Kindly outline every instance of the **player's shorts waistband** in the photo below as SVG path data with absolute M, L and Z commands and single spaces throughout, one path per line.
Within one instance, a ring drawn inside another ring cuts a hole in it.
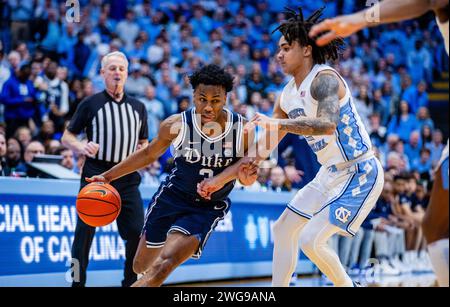
M 343 170 L 351 167 L 355 165 L 356 164 L 374 157 L 374 154 L 372 150 L 369 150 L 369 151 L 365 153 L 354 159 L 347 162 L 336 164 L 329 166 L 328 168 L 331 172 L 335 172 Z

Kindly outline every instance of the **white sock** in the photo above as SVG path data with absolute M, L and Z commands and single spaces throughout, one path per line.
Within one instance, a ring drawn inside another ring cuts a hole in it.
M 306 218 L 301 217 L 287 208 L 273 226 L 274 244 L 272 270 L 272 287 L 285 287 L 289 286 L 290 279 L 296 267 L 298 260 L 299 248 L 298 244 L 299 234 L 301 230 L 308 221 Z
M 438 281 L 439 286 L 444 287 L 449 287 L 449 239 L 447 238 L 432 243 L 428 245 L 428 252 L 430 256 L 431 262 Z

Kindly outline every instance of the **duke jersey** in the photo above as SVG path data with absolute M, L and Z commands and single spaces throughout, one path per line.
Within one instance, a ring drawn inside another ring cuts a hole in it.
M 348 85 L 342 77 L 341 78 L 346 87 L 346 92 L 344 97 L 339 101 L 340 109 L 340 120 L 334 134 L 330 135 L 326 135 L 304 136 L 309 145 L 316 155 L 320 164 L 327 167 L 353 160 L 371 151 L 371 143 L 370 138 L 357 112 Z M 313 98 L 310 92 L 310 88 L 313 81 L 319 72 L 326 70 L 331 70 L 337 73 L 334 69 L 327 65 L 315 65 L 311 71 L 301 84 L 299 88 L 297 88 L 294 78 L 284 87 L 280 100 L 282 110 L 292 119 L 300 117 L 311 118 L 317 118 L 318 101 Z
M 178 136 L 174 141 L 175 153 L 174 157 L 175 166 L 172 172 L 167 178 L 165 183 L 169 189 L 173 189 L 198 201 L 200 197 L 197 193 L 197 186 L 203 179 L 212 177 L 218 174 L 241 158 L 243 157 L 242 150 L 243 119 L 241 115 L 225 110 L 227 114 L 227 121 L 225 129 L 221 134 L 215 137 L 209 137 L 203 132 L 195 114 L 195 108 L 181 113 L 182 121 L 182 127 Z M 212 194 L 211 201 L 225 200 L 235 185 L 235 180 L 226 184 L 223 188 Z M 220 129 L 218 123 L 215 128 Z

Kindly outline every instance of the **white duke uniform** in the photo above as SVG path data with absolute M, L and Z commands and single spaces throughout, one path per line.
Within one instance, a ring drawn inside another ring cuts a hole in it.
M 301 216 L 309 219 L 329 207 L 329 221 L 341 229 L 341 235 L 354 235 L 375 204 L 383 188 L 384 180 L 384 173 L 381 164 L 373 155 L 371 141 L 356 110 L 349 88 L 345 80 L 341 78 L 346 87 L 345 96 L 339 101 L 340 109 L 340 120 L 334 134 L 318 136 L 305 136 L 308 143 L 317 156 L 319 162 L 322 166 L 314 179 L 297 193 L 292 201 L 288 204 L 288 208 Z M 317 118 L 318 101 L 311 96 L 310 89 L 312 82 L 319 72 L 326 70 L 336 71 L 328 65 L 315 65 L 299 87 L 297 88 L 294 78 L 285 86 L 280 98 L 281 108 L 291 119 L 298 118 Z

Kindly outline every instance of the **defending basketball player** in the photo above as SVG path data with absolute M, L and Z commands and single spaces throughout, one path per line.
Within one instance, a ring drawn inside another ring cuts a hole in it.
M 392 22 L 402 21 L 420 16 L 431 10 L 435 13 L 437 24 L 444 38 L 445 49 L 449 54 L 449 0 L 385 0 L 368 9 L 349 15 L 345 15 L 326 20 L 312 27 L 309 36 L 315 38 L 318 45 L 322 46 L 327 44 L 337 37 L 346 37 L 364 28 Z M 448 143 L 443 153 L 439 166 L 435 171 L 436 176 L 432 191 L 432 195 L 422 226 L 428 246 L 428 250 L 432 264 L 440 286 L 449 286 L 449 216 L 448 181 Z M 444 184 L 447 178 L 447 186 Z M 377 15 L 376 19 L 372 18 Z
M 278 138 L 269 149 L 273 149 L 287 133 L 304 135 L 308 143 L 317 156 L 321 167 L 315 179 L 298 192 L 274 225 L 273 279 L 272 286 L 287 286 L 298 261 L 299 243 L 302 250 L 336 286 L 354 286 L 334 250 L 328 246 L 327 241 L 334 234 L 354 235 L 374 205 L 380 194 L 383 186 L 383 170 L 379 161 L 374 157 L 370 139 L 356 111 L 349 87 L 339 74 L 332 68 L 324 63 L 328 60 L 336 60 L 343 41 L 339 39 L 324 47 L 319 47 L 308 36 L 308 32 L 321 16 L 323 9 L 314 12 L 308 19 L 304 19 L 301 7 L 298 13 L 292 10 L 285 13 L 289 18 L 276 29 L 282 33 L 277 58 L 284 72 L 292 76 L 292 80 L 286 85 L 275 106 L 273 119 L 258 113 L 252 120 L 251 124 L 262 126 L 268 131 L 264 139 L 270 136 L 271 132 L 276 132 Z M 213 179 L 206 180 L 199 186 L 199 192 L 206 196 L 231 178 L 236 177 L 237 167 L 232 167 Z M 268 156 L 262 155 L 258 147 L 258 161 Z
M 251 135 L 247 138 L 243 137 L 243 118 L 225 109 L 226 98 L 233 85 L 233 77 L 217 66 L 209 64 L 193 74 L 190 79 L 194 92 L 194 102 L 195 108 L 169 117 L 161 123 L 158 135 L 147 147 L 140 150 L 110 170 L 98 176 L 91 177 L 88 181 L 98 181 L 109 182 L 152 163 L 173 144 L 175 151 L 175 166 L 171 173 L 161 185 L 152 200 L 147 211 L 144 227 L 133 267 L 135 272 L 144 275 L 132 286 L 160 286 L 173 270 L 191 257 L 199 258 L 209 236 L 220 220 L 224 218 L 230 207 L 228 196 L 234 186 L 234 182 L 229 182 L 207 200 L 197 194 L 197 186 L 204 178 L 216 175 L 243 157 L 248 147 L 248 139 L 252 140 Z M 256 174 L 249 176 L 244 175 L 239 178 L 243 184 L 256 179 Z

